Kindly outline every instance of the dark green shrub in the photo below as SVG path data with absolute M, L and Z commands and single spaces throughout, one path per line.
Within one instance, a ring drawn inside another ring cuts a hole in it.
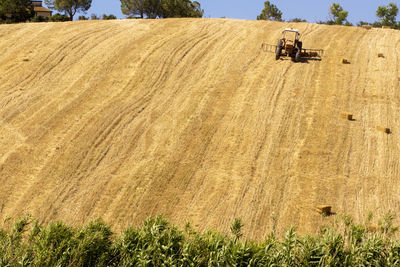
M 70 18 L 67 16 L 63 14 L 55 13 L 57 14 L 55 14 L 49 18 L 49 21 L 52 22 L 63 22 L 70 21 Z
M 43 228 L 36 224 L 33 228 L 31 232 L 30 242 L 32 245 L 33 254 L 36 255 L 33 261 L 34 265 L 41 266 L 54 266 L 58 265 L 65 266 L 71 261 L 71 251 L 76 248 L 78 243 L 74 240 L 75 230 L 72 228 L 65 225 L 61 222 L 54 223 L 50 223 L 47 227 Z
M 113 20 L 118 18 L 116 16 L 111 14 L 109 15 L 103 14 L 102 19 L 105 20 Z
M 85 227 L 76 233 L 75 240 L 77 243 L 75 248 L 74 246 L 71 252 L 73 259 L 73 264 L 81 266 L 95 266 L 99 264 L 102 265 L 110 261 L 109 259 L 112 242 L 111 239 L 112 233 L 110 227 L 101 220 L 96 220 L 91 222 Z
M 32 22 L 48 22 L 49 20 L 49 18 L 41 16 L 36 16 L 32 18 L 31 21 Z

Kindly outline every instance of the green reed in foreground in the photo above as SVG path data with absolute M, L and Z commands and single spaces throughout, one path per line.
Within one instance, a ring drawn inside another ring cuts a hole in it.
M 119 235 L 113 234 L 109 226 L 100 220 L 95 220 L 80 228 L 73 228 L 61 222 L 40 225 L 29 217 L 22 218 L 7 229 L 0 229 L 0 266 L 396 266 L 400 265 L 400 243 L 393 236 L 398 229 L 392 225 L 393 216 L 389 214 L 382 218 L 376 227 L 370 227 L 371 214 L 365 224 L 356 224 L 347 216 L 329 227 L 324 228 L 315 236 L 306 235 L 298 236 L 292 227 L 280 238 L 271 233 L 261 243 L 241 240 L 243 223 L 239 219 L 235 219 L 231 227 L 231 235 L 225 235 L 211 231 L 197 233 L 189 224 L 183 229 L 179 229 L 160 216 L 155 218 L 150 218 L 139 228 L 129 227 Z

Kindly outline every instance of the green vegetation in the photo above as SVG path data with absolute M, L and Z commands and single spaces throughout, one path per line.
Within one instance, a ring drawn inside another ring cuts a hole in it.
M 330 11 L 329 14 L 331 18 L 330 20 L 326 21 L 319 21 L 315 22 L 318 24 L 337 25 L 353 26 L 353 24 L 348 21 L 347 20 L 348 15 L 348 11 L 345 11 L 341 5 L 337 3 L 333 3 L 330 7 Z
M 31 19 L 31 22 L 63 22 L 70 21 L 70 20 L 69 16 L 63 14 L 57 13 L 50 17 L 48 17 L 36 16 Z
M 164 266 L 355 266 L 392 266 L 400 264 L 400 243 L 393 238 L 398 228 L 392 226 L 393 216 L 389 213 L 382 218 L 377 226 L 371 226 L 372 214 L 369 214 L 365 224 L 355 224 L 350 217 L 345 216 L 328 227 L 322 228 L 316 236 L 298 236 L 292 227 L 280 239 L 273 231 L 260 242 L 255 242 L 242 240 L 243 222 L 239 219 L 235 219 L 231 227 L 231 235 L 224 235 L 210 231 L 199 233 L 187 224 L 184 230 L 179 229 L 161 217 L 150 218 L 139 228 L 129 227 L 119 235 L 114 235 L 109 226 L 100 220 L 95 220 L 80 228 L 74 228 L 59 222 L 41 225 L 29 217 L 22 218 L 13 225 L 0 230 L 0 266 Z
M 0 0 L 0 22 L 7 23 L 15 23 L 29 21 L 34 15 L 33 6 L 31 1 L 29 0 Z
M 372 23 L 361 21 L 358 24 L 358 26 L 366 25 L 370 25 L 373 27 L 377 27 L 379 28 L 383 26 L 389 26 L 394 29 L 400 29 L 400 22 L 396 21 L 396 18 L 398 14 L 399 9 L 395 3 L 392 2 L 385 6 L 378 6 L 377 13 L 376 11 L 376 15 L 380 20 L 381 21 L 376 21 Z
M 299 18 L 295 18 L 293 19 L 287 21 L 289 22 L 307 22 L 307 20 Z
M 270 3 L 270 1 L 266 1 L 264 4 L 264 8 L 259 16 L 257 16 L 257 20 L 269 20 L 282 21 L 282 12 L 278 9 L 276 5 Z
M 330 7 L 330 14 L 332 15 L 333 19 L 329 22 L 332 22 L 327 24 L 330 24 L 343 25 L 347 20 L 348 15 L 348 11 L 345 11 L 341 5 L 337 3 L 333 3 Z
M 122 13 L 130 17 L 148 18 L 150 19 L 161 18 L 194 17 L 202 17 L 204 13 L 199 2 L 195 1 L 187 0 L 120 0 Z
M 78 17 L 78 20 L 88 20 L 89 18 L 83 15 L 82 15 Z
M 46 5 L 50 8 L 58 11 L 59 12 L 64 12 L 65 14 L 69 16 L 69 17 L 72 22 L 74 15 L 78 12 L 85 12 L 90 9 L 92 1 L 93 0 L 45 0 Z
M 396 27 L 397 25 L 396 21 L 396 17 L 398 13 L 399 10 L 396 4 L 392 2 L 385 6 L 379 6 L 376 13 L 376 16 L 382 20 L 380 22 L 382 26 L 387 26 Z
M 109 15 L 103 14 L 102 19 L 105 20 L 114 20 L 118 18 L 114 15 L 112 14 Z

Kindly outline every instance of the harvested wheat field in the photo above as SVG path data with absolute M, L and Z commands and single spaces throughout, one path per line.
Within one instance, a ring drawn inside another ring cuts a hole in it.
M 301 232 L 313 233 L 321 224 L 329 222 L 344 213 L 352 215 L 356 221 L 362 221 L 370 210 L 377 217 L 400 206 L 400 36 L 399 31 L 309 24 L 211 19 L 167 19 L 163 20 L 128 20 L 6 25 L 0 27 L 0 221 L 29 213 L 43 221 L 59 220 L 78 225 L 100 216 L 118 231 L 130 224 L 137 225 L 151 215 L 163 214 L 174 223 L 182 225 L 188 220 L 198 229 L 213 229 L 226 232 L 235 217 L 243 218 L 245 237 L 258 239 L 275 227 L 280 232 L 293 224 Z M 287 59 L 275 61 L 275 55 L 259 49 L 263 41 L 274 44 L 285 27 L 296 27 L 302 33 L 303 47 L 325 49 L 323 60 L 294 63 Z M 332 205 L 333 216 L 324 217 L 315 210 L 320 205 Z M 342 58 L 347 59 L 350 64 L 342 64 Z M 390 133 L 378 130 L 390 128 Z

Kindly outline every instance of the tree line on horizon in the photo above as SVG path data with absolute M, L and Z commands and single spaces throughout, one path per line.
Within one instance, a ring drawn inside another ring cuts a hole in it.
M 374 27 L 389 26 L 395 29 L 400 29 L 400 22 L 396 21 L 399 10 L 396 4 L 391 1 L 388 5 L 382 6 L 378 6 L 376 13 L 376 16 L 381 20 L 372 23 L 361 21 L 357 23 L 357 26 L 370 25 Z M 338 3 L 331 3 L 329 15 L 330 19 L 326 21 L 317 21 L 318 24 L 337 25 L 354 26 L 347 19 L 349 12 L 343 9 L 343 7 Z M 281 18 L 283 14 L 276 5 L 273 4 L 269 1 L 265 1 L 264 8 L 259 16 L 257 16 L 257 20 L 264 20 L 285 21 Z M 295 18 L 293 19 L 287 21 L 289 22 L 307 22 L 306 20 L 299 18 Z
M 58 12 L 50 18 L 36 17 L 35 16 L 31 0 L 0 0 L 0 23 L 14 23 L 30 21 L 36 22 L 53 21 L 72 21 L 77 13 L 81 13 L 85 14 L 90 8 L 92 4 L 92 0 L 44 0 L 45 4 L 50 8 Z M 120 0 L 122 13 L 129 18 L 143 18 L 154 19 L 159 18 L 194 17 L 203 17 L 204 11 L 198 1 L 186 0 Z M 395 29 L 400 29 L 400 22 L 396 21 L 399 9 L 395 3 L 391 2 L 387 5 L 377 7 L 376 16 L 381 20 L 372 23 L 361 21 L 357 23 L 357 26 L 370 25 L 374 27 L 389 26 Z M 330 7 L 329 17 L 331 18 L 326 21 L 317 21 L 318 24 L 340 25 L 353 26 L 347 19 L 349 12 L 343 9 L 341 5 L 337 3 L 333 3 Z M 269 1 L 265 1 L 264 8 L 259 16 L 257 16 L 257 20 L 268 20 L 283 21 L 282 16 L 283 14 L 278 7 Z M 89 18 L 81 14 L 78 18 L 79 20 L 116 19 L 115 15 L 108 15 L 104 14 L 101 18 L 93 13 Z M 307 22 L 305 19 L 295 18 L 287 21 L 290 22 Z
M 159 18 L 194 17 L 202 18 L 205 11 L 201 9 L 201 5 L 198 1 L 185 0 L 121 0 L 121 9 L 122 13 L 130 18 L 145 18 L 154 19 Z
M 85 14 L 91 8 L 92 0 L 44 0 L 47 7 L 58 12 L 50 18 L 39 17 L 35 17 L 34 8 L 31 0 L 0 0 L 0 23 L 15 23 L 31 21 L 35 22 L 58 21 L 72 21 L 75 15 L 79 13 Z M 147 19 L 182 17 L 203 17 L 204 12 L 199 2 L 190 0 L 120 0 L 122 13 L 129 18 L 149 18 Z M 116 16 L 111 14 L 109 15 L 104 14 L 102 18 L 103 19 L 116 19 Z M 88 20 L 89 17 L 82 15 L 77 18 L 80 20 Z M 94 14 L 89 18 L 93 20 L 101 19 Z

